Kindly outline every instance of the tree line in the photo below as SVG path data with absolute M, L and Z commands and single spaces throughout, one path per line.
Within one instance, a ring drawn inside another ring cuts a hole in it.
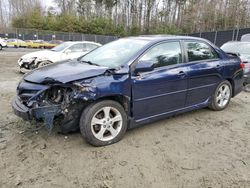
M 250 4 L 249 0 L 159 0 L 54 0 L 55 6 L 45 7 L 42 0 L 4 0 L 0 2 L 1 9 L 0 18 L 0 22 L 4 22 L 4 7 L 1 2 L 8 1 L 8 11 L 5 11 L 10 15 L 7 19 L 12 26 L 18 28 L 29 28 L 70 32 L 77 32 L 95 34 L 114 35 L 118 35 L 122 36 L 127 35 L 150 34 L 166 34 L 189 33 L 205 31 L 223 30 L 237 28 L 250 27 Z

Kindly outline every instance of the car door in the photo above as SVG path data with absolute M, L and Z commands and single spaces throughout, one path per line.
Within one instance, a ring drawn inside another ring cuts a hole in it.
M 192 40 L 184 41 L 184 45 L 186 53 L 187 59 L 188 71 L 187 69 L 188 83 L 188 88 L 186 106 L 190 106 L 208 102 L 209 99 L 213 94 L 217 86 L 221 82 L 222 78 L 221 76 L 223 73 L 223 68 L 220 63 L 220 59 L 216 51 L 207 43 L 202 41 Z
M 183 59 L 182 49 L 179 41 L 174 41 L 170 42 L 166 42 L 158 44 L 149 49 L 145 54 L 141 56 L 137 62 L 138 63 L 145 61 L 154 61 L 154 70 L 149 72 L 145 72 L 133 74 L 131 78 L 132 82 L 132 87 L 133 115 L 136 122 L 140 122 L 155 117 L 161 116 L 173 111 L 183 108 L 185 104 L 187 88 L 187 78 L 185 73 L 186 69 L 185 65 L 182 63 Z

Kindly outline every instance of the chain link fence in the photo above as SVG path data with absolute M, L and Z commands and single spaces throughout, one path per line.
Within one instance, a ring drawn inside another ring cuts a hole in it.
M 229 41 L 240 41 L 242 36 L 246 34 L 250 34 L 250 28 L 246 28 L 240 29 L 237 28 L 237 29 L 228 30 L 224 31 L 204 32 L 189 34 L 186 35 L 191 36 L 204 38 L 212 42 L 218 46 L 220 47 L 221 46 L 225 43 Z
M 105 44 L 112 41 L 117 39 L 119 37 L 115 36 L 109 36 L 99 35 L 87 34 L 68 32 L 57 32 L 44 30 L 24 29 L 0 29 L 0 37 L 5 38 L 18 38 L 24 40 L 43 40 L 48 41 L 52 40 L 73 41 L 93 41 L 98 43 Z M 250 28 L 244 28 L 242 29 L 235 29 L 223 31 L 206 32 L 202 32 L 189 34 L 185 34 L 185 35 L 204 38 L 207 39 L 212 42 L 218 46 L 220 46 L 229 41 L 238 41 L 240 40 L 242 35 L 250 33 Z
M 109 36 L 99 35 L 87 34 L 68 32 L 57 32 L 44 30 L 24 29 L 17 28 L 15 29 L 10 29 L 0 30 L 0 37 L 5 38 L 17 38 L 23 40 L 40 40 L 49 41 L 53 40 L 72 41 L 89 41 L 96 42 L 101 44 L 105 44 L 112 41 L 117 39 L 119 37 L 115 36 Z

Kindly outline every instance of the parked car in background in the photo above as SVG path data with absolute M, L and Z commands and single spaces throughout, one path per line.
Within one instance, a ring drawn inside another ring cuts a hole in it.
M 78 59 L 52 64 L 35 70 L 25 75 L 17 87 L 17 97 L 13 100 L 12 105 L 15 114 L 27 120 L 44 120 L 46 126 L 51 132 L 56 118 L 63 133 L 80 130 L 84 138 L 91 144 L 97 146 L 102 146 L 118 142 L 123 136 L 127 129 L 135 127 L 181 113 L 209 106 L 213 110 L 217 111 L 225 109 L 228 105 L 231 98 L 237 95 L 242 90 L 243 74 L 243 64 L 238 57 L 227 54 L 207 40 L 191 37 L 179 36 L 140 36 L 120 39 L 98 48 Z
M 250 92 L 250 63 L 249 63 L 247 64 L 246 65 L 244 71 L 244 89 L 246 92 Z
M 28 40 L 24 41 L 26 42 L 28 48 L 44 48 L 44 47 L 46 43 L 45 41 L 41 40 Z
M 230 41 L 232 42 L 228 42 L 222 45 L 221 48 L 223 50 L 226 52 L 233 53 L 237 54 L 241 59 L 244 64 L 245 64 L 244 75 L 244 83 L 243 83 L 245 91 L 250 92 L 250 42 L 244 42 L 234 41 Z
M 6 48 L 7 46 L 7 44 L 5 40 L 1 38 L 0 39 L 0 50 L 2 50 L 2 48 Z
M 33 69 L 47 65 L 53 63 L 69 59 L 74 59 L 79 57 L 91 51 L 96 48 L 102 46 L 98 43 L 91 42 L 85 41 L 81 41 L 77 42 L 66 42 L 59 45 L 55 47 L 50 50 L 45 50 L 29 53 L 21 57 L 18 61 L 18 63 L 20 67 L 20 71 L 23 72 L 29 71 Z
M 44 46 L 45 49 L 50 49 L 64 42 L 60 40 L 53 40 L 51 41 L 46 42 L 46 44 Z
M 243 42 L 250 42 L 250 34 L 244 34 L 246 35 L 242 35 L 241 40 Z
M 26 48 L 27 46 L 26 42 L 22 40 L 18 39 L 7 39 L 6 43 L 7 41 L 7 44 L 8 47 L 13 47 L 17 48 L 21 47 Z

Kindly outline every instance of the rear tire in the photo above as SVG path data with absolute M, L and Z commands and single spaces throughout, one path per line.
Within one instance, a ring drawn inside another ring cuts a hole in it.
M 123 107 L 117 102 L 110 100 L 106 100 L 97 102 L 91 104 L 84 109 L 80 119 L 80 130 L 82 134 L 86 141 L 92 145 L 97 146 L 103 146 L 112 144 L 117 142 L 121 140 L 125 133 L 127 129 L 127 116 L 125 111 Z
M 230 82 L 226 80 L 222 82 L 221 82 L 216 89 L 214 95 L 212 97 L 211 103 L 209 104 L 209 108 L 215 111 L 219 111 L 223 110 L 227 107 L 230 102 L 232 95 L 232 87 Z
M 2 45 L 0 45 L 0 50 L 2 50 Z

